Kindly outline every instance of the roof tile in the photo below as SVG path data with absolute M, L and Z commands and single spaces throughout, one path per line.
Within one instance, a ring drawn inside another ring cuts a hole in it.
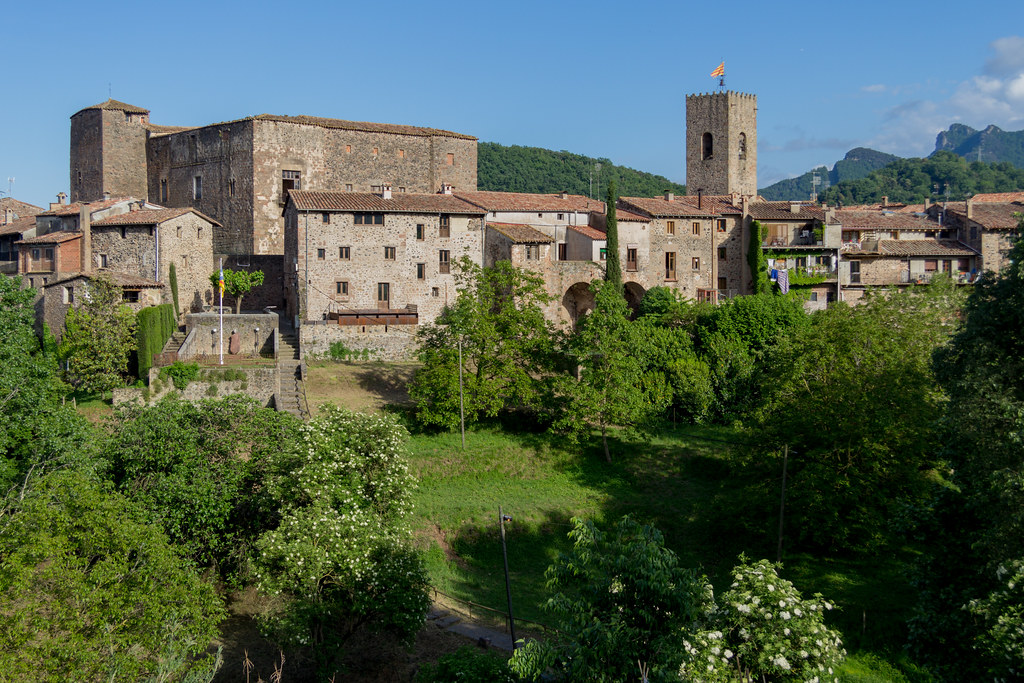
M 484 210 L 460 199 L 454 195 L 415 193 L 394 193 L 390 199 L 384 199 L 380 194 L 331 191 L 301 191 L 291 190 L 288 196 L 299 211 L 374 212 L 407 213 L 443 213 L 477 215 L 485 215 Z

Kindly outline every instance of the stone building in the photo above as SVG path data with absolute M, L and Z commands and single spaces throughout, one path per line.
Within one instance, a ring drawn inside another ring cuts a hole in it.
M 942 208 L 937 206 L 931 208 L 931 213 L 938 216 L 947 230 L 956 230 L 959 241 L 978 254 L 977 267 L 978 272 L 988 271 L 998 273 L 1008 265 L 1008 254 L 1017 231 L 1019 220 L 1016 214 L 1024 213 L 1024 193 L 1000 193 L 996 194 L 978 194 L 965 202 L 951 203 Z
M 433 322 L 444 307 L 456 298 L 455 263 L 464 256 L 481 265 L 484 210 L 448 194 L 394 193 L 386 185 L 380 193 L 291 191 L 285 210 L 284 258 L 286 265 L 285 291 L 288 315 L 301 324 L 301 340 L 309 341 L 303 352 L 328 344 L 332 333 L 336 339 L 374 327 L 411 326 Z M 334 332 L 305 329 L 309 324 L 328 321 Z
M 122 291 L 122 302 L 136 313 L 144 308 L 165 303 L 165 285 L 147 278 L 112 271 L 100 270 L 91 272 L 81 272 L 56 278 L 41 286 L 42 320 L 49 328 L 58 342 L 61 338 L 68 310 L 82 301 L 88 294 L 89 283 L 98 277 L 108 277 Z
M 21 218 L 17 218 L 5 224 L 0 226 L 0 274 L 13 275 L 18 273 L 18 249 L 14 244 L 36 236 L 36 223 L 34 215 Z
M 729 91 L 716 93 L 687 95 L 686 100 L 686 160 L 687 190 L 689 194 L 729 195 L 733 193 L 754 197 L 757 193 L 757 130 L 756 125 L 757 101 L 755 95 Z
M 461 133 L 413 126 L 345 121 L 321 117 L 263 115 L 197 127 L 156 126 L 149 122 L 149 110 L 112 100 L 81 110 L 71 117 L 70 165 L 72 201 L 91 201 L 106 196 L 142 196 L 163 206 L 195 208 L 219 222 L 213 245 L 217 252 L 232 254 L 282 254 L 284 250 L 283 209 L 289 190 L 340 190 L 369 193 L 389 183 L 397 193 L 430 193 L 447 184 L 461 190 L 476 190 L 477 177 L 476 138 Z

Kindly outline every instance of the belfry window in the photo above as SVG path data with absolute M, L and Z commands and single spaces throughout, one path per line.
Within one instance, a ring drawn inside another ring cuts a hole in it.
M 740 133 L 739 138 L 738 151 L 739 159 L 742 160 L 746 159 L 747 152 L 747 148 L 746 137 L 745 133 Z
M 708 160 L 712 158 L 713 154 L 713 136 L 709 131 L 703 134 L 701 142 L 701 160 Z

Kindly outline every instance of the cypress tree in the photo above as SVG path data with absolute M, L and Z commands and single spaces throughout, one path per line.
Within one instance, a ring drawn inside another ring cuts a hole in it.
M 613 178 L 609 184 L 607 193 L 606 262 L 605 281 L 615 286 L 617 291 L 622 292 L 622 277 L 619 251 L 616 210 L 616 184 Z
M 169 282 L 172 295 L 175 320 L 177 320 L 180 316 L 178 286 L 177 281 L 175 264 L 172 262 L 169 266 Z

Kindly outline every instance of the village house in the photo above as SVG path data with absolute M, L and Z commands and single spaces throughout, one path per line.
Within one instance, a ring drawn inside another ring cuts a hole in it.
M 978 194 L 964 202 L 952 202 L 944 206 L 938 205 L 931 207 L 930 213 L 940 220 L 945 229 L 956 231 L 960 242 L 968 247 L 978 255 L 977 270 L 998 273 L 1008 266 L 1008 254 L 1018 227 L 1018 214 L 1024 213 L 1024 192 L 1016 193 Z
M 166 286 L 151 279 L 113 271 L 99 270 L 90 272 L 81 272 L 56 278 L 41 287 L 42 319 L 57 341 L 61 340 L 68 310 L 86 299 L 91 282 L 100 277 L 107 277 L 121 290 L 123 303 L 136 313 L 144 308 L 166 303 Z

